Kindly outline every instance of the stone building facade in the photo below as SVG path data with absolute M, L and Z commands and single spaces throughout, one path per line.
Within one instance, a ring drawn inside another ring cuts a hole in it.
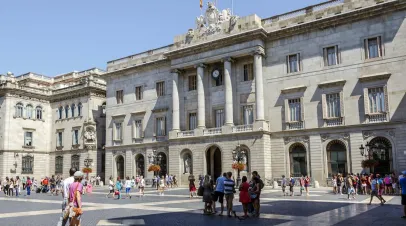
M 142 174 L 150 179 L 152 173 L 147 171 L 150 162 L 148 157 L 154 153 L 161 157 L 161 173 L 176 174 L 182 184 L 187 184 L 187 175 L 211 174 L 214 178 L 226 171 L 232 171 L 233 150 L 238 149 L 246 151 L 241 161 L 246 165 L 241 174 L 247 174 L 256 169 L 264 179 L 269 180 L 292 174 L 296 176 L 307 174 L 322 184 L 326 184 L 328 178 L 337 173 L 355 173 L 372 171 L 382 173 L 406 169 L 405 89 L 403 83 L 406 43 L 406 2 L 401 0 L 335 0 L 276 16 L 262 19 L 255 15 L 240 17 L 231 14 L 229 10 L 218 11 L 213 4 L 209 3 L 205 14 L 196 19 L 196 28 L 176 37 L 171 45 L 108 62 L 107 72 L 101 76 L 107 81 L 106 140 L 106 176 L 121 177 Z M 369 157 L 374 160 L 363 163 L 376 164 L 373 168 L 360 164 Z M 359 153 L 361 145 L 369 148 L 370 152 Z
M 89 166 L 93 171 L 89 176 L 103 175 L 104 159 L 105 125 L 105 101 L 106 85 L 104 80 L 100 78 L 104 71 L 96 68 L 80 72 L 73 72 L 53 77 L 48 77 L 33 73 L 29 73 L 16 77 L 11 73 L 0 75 L 0 177 L 30 176 L 39 179 L 45 176 L 56 175 L 68 176 L 70 167 L 75 166 L 80 169 L 85 167 L 85 159 L 90 159 Z

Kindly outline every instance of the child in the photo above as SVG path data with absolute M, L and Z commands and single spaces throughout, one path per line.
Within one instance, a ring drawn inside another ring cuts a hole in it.
M 333 190 L 334 194 L 337 194 L 337 178 L 335 175 L 332 180 Z
M 283 195 L 286 196 L 286 195 L 285 189 L 287 185 L 287 178 L 286 180 L 285 175 L 282 175 L 282 180 L 281 184 Z
M 248 191 L 250 187 L 250 186 L 247 182 L 247 178 L 248 177 L 244 176 L 242 178 L 242 183 L 239 188 L 240 193 L 239 196 L 239 200 L 242 204 L 243 206 L 244 214 L 243 218 L 247 218 L 248 216 L 248 203 L 252 202 L 251 201 L 250 195 L 249 195 Z
M 165 182 L 164 177 L 162 176 L 159 182 L 159 194 L 160 196 L 164 196 Z

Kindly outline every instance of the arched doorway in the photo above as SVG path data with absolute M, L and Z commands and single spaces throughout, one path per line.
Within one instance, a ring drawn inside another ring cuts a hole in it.
M 386 174 L 390 174 L 392 170 L 392 147 L 391 143 L 387 138 L 383 137 L 374 137 L 369 143 L 371 148 L 371 152 L 373 150 L 373 154 L 371 153 L 371 158 L 377 161 L 378 161 L 378 165 L 374 167 L 373 166 L 372 172 L 381 174 L 382 175 Z
M 161 152 L 157 154 L 159 155 L 157 156 L 162 156 L 160 164 L 161 171 L 160 172 L 160 176 L 165 176 L 167 173 L 167 155 L 165 153 Z
M 212 146 L 210 147 L 209 147 L 206 153 L 206 164 L 207 174 L 212 176 L 210 177 L 212 177 L 214 181 L 220 176 L 222 175 L 222 158 L 221 151 L 218 146 Z
M 145 163 L 144 156 L 142 154 L 138 154 L 135 158 L 135 167 L 136 171 L 135 174 L 137 175 L 141 175 L 145 177 L 144 171 L 145 169 Z
M 290 174 L 291 174 L 295 177 L 301 177 L 302 175 L 305 176 L 307 175 L 307 164 L 306 149 L 303 144 L 299 143 L 296 143 L 291 145 L 289 149 L 290 169 Z
M 124 179 L 124 160 L 123 156 L 120 155 L 116 157 L 116 175 L 121 178 L 119 179 Z M 114 179 L 116 179 L 115 177 Z
M 339 173 L 343 175 L 345 175 L 348 173 L 347 168 L 347 158 L 346 147 L 344 143 L 342 141 L 338 140 L 333 140 L 328 143 L 326 150 L 327 154 L 328 168 L 328 177 L 331 177 L 338 174 Z

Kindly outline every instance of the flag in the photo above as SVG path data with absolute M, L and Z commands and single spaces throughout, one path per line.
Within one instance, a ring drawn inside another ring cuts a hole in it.
M 200 0 L 200 8 L 203 8 L 203 0 Z

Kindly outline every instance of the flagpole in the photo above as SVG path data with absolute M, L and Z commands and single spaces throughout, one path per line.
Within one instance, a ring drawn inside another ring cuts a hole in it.
M 234 0 L 230 0 L 232 1 L 232 3 L 231 6 L 232 4 L 231 15 L 234 15 Z

